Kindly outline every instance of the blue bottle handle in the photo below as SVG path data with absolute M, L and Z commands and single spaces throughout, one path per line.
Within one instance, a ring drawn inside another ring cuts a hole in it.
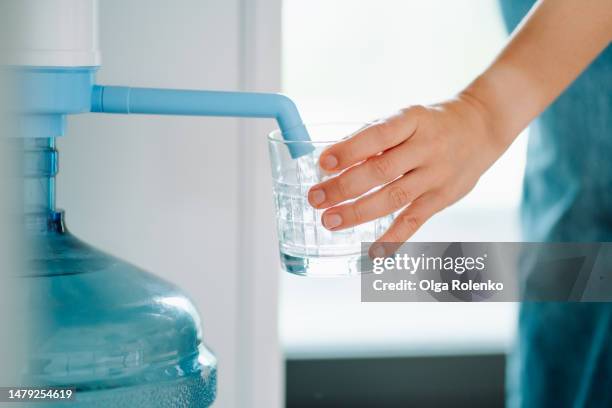
M 315 148 L 309 143 L 299 143 L 311 140 L 292 99 L 280 94 L 237 92 L 186 90 L 143 88 L 116 86 L 107 86 L 93 85 L 91 112 L 98 112 L 132 114 L 191 115 L 202 116 L 216 116 L 273 118 L 277 121 L 283 137 L 287 141 L 296 143 L 287 143 L 291 156 L 295 159 L 311 152 Z

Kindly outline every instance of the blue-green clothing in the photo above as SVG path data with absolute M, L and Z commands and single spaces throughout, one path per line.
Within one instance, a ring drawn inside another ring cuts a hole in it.
M 522 221 L 525 241 L 586 242 L 612 241 L 612 46 L 608 47 L 570 87 L 531 125 L 522 206 Z M 514 352 L 509 358 L 508 381 L 508 406 L 513 407 L 612 407 L 612 303 L 524 303 L 520 309 L 518 338 Z M 502 9 L 509 29 L 513 29 L 532 6 L 535 0 L 502 0 Z

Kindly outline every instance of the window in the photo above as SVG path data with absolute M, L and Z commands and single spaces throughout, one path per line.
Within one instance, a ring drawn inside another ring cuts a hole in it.
M 455 1 L 443 0 L 283 0 L 283 91 L 296 100 L 305 122 L 366 121 L 386 115 L 408 105 L 429 103 L 446 99 L 466 85 L 488 65 L 507 39 L 496 0 Z M 367 355 L 503 351 L 511 342 L 515 321 L 515 304 L 482 304 L 361 304 L 359 297 L 359 279 L 310 280 L 284 274 L 281 307 L 281 335 L 290 356 Z M 481 180 L 474 191 L 457 204 L 431 219 L 413 239 L 419 241 L 519 241 L 517 214 L 525 156 L 526 139 L 524 134 Z

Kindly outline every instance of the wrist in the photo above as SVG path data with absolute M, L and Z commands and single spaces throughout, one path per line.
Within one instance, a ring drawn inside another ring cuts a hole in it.
M 498 61 L 477 78 L 465 89 L 459 94 L 459 98 L 474 106 L 478 110 L 486 125 L 488 133 L 493 143 L 504 151 L 537 114 L 541 112 L 542 108 L 538 96 L 538 86 L 522 70 L 507 63 L 503 63 Z
M 458 98 L 461 102 L 469 107 L 473 111 L 485 133 L 488 143 L 492 146 L 493 150 L 501 154 L 510 145 L 512 141 L 508 134 L 503 116 L 503 112 L 498 106 L 497 97 L 493 97 L 496 93 L 492 90 L 488 79 L 481 75 L 471 84 L 465 89 L 459 93 Z
M 481 162 L 482 172 L 487 169 L 500 157 L 510 144 L 503 135 L 503 131 L 497 118 L 497 113 L 491 105 L 478 93 L 476 88 L 468 87 L 456 96 L 457 112 L 462 116 L 462 120 L 468 123 L 469 134 L 465 134 L 476 144 L 478 152 L 478 157 Z

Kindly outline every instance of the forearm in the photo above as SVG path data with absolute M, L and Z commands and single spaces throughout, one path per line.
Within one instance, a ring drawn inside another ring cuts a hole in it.
M 483 112 L 488 127 L 502 149 L 506 148 L 518 134 L 560 94 L 612 40 L 612 0 L 541 0 L 513 34 L 508 44 L 488 69 L 466 88 L 462 96 Z

